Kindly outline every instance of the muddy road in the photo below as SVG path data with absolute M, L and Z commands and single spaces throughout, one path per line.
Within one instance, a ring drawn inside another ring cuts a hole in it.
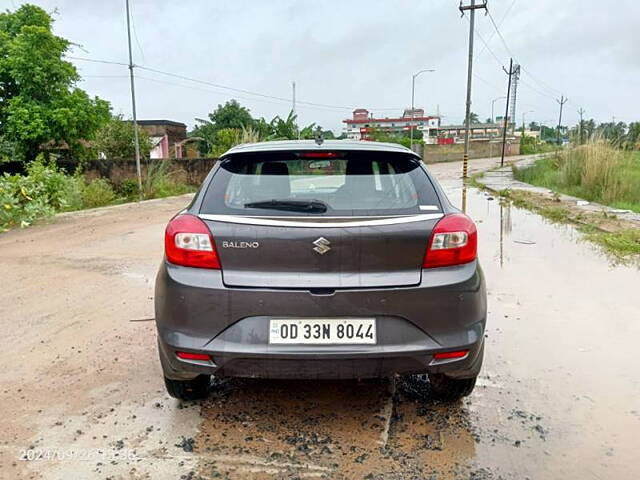
M 477 189 L 467 190 L 468 213 L 478 222 L 481 260 L 488 280 L 489 310 L 485 364 L 475 392 L 457 405 L 441 405 L 430 402 L 427 383 L 415 380 L 322 382 L 231 380 L 216 381 L 209 399 L 199 403 L 181 403 L 165 395 L 156 353 L 152 298 L 155 272 L 162 255 L 162 232 L 167 220 L 187 202 L 187 196 L 61 216 L 49 223 L 0 235 L 1 290 L 0 295 L 0 345 L 3 359 L 0 374 L 0 479 L 59 479 L 338 478 L 371 479 L 632 479 L 640 477 L 640 461 L 635 447 L 640 436 L 640 350 L 640 271 L 637 266 L 617 266 L 570 227 L 553 225 L 533 214 L 504 204 Z M 462 200 L 459 163 L 432 166 L 456 205 Z M 493 161 L 472 161 L 472 170 L 490 166 Z

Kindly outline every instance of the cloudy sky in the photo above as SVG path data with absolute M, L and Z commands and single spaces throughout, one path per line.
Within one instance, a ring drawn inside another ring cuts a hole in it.
M 315 122 L 338 132 L 355 107 L 366 107 L 378 116 L 396 116 L 411 103 L 411 75 L 421 69 L 434 68 L 437 72 L 421 74 L 416 83 L 416 105 L 430 113 L 441 112 L 444 123 L 460 123 L 464 114 L 468 33 L 469 24 L 457 10 L 458 0 L 330 0 L 320 1 L 268 0 L 131 0 L 134 29 L 134 62 L 139 65 L 217 85 L 247 91 L 241 93 L 145 70 L 137 70 L 138 116 L 144 119 L 171 119 L 194 125 L 194 118 L 202 117 L 229 98 L 236 98 L 257 117 L 286 116 L 291 106 L 291 81 L 296 80 L 300 124 Z M 523 68 L 519 91 L 517 121 L 529 121 L 557 122 L 559 95 L 568 96 L 563 123 L 576 123 L 580 106 L 597 121 L 640 121 L 640 4 L 635 0 L 489 0 L 489 10 L 505 41 L 496 33 L 489 17 L 478 13 L 473 85 L 473 109 L 483 120 L 491 115 L 491 100 L 506 94 L 506 76 L 501 69 L 513 54 Z M 31 0 L 55 15 L 55 32 L 77 44 L 71 56 L 127 63 L 125 0 Z M 115 113 L 131 115 L 127 67 L 74 60 L 83 78 L 82 88 L 111 102 Z M 24 2 L 17 0 L 0 0 L 1 9 L 12 9 Z M 496 114 L 504 109 L 504 100 L 497 100 Z

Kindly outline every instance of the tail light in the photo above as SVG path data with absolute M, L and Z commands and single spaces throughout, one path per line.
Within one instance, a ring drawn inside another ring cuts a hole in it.
M 476 259 L 477 253 L 477 230 L 475 224 L 470 218 L 463 214 L 451 214 L 443 217 L 434 227 L 423 263 L 423 268 L 432 268 L 450 266 L 468 263 Z
M 196 216 L 188 214 L 183 214 L 175 217 L 170 221 L 165 230 L 165 253 L 167 261 L 173 264 L 191 267 L 217 269 L 221 268 L 218 256 L 215 247 L 215 243 L 210 231 L 204 222 Z

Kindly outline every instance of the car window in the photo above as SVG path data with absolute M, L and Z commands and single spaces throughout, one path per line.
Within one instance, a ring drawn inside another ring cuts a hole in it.
M 235 154 L 224 159 L 207 189 L 201 208 L 201 213 L 217 214 L 226 213 L 238 215 L 298 215 L 305 213 L 316 215 L 355 215 L 360 216 L 422 213 L 426 210 L 440 211 L 440 203 L 431 181 L 415 159 L 411 155 L 382 152 L 329 152 L 327 157 L 318 157 L 318 152 L 264 152 L 248 154 Z

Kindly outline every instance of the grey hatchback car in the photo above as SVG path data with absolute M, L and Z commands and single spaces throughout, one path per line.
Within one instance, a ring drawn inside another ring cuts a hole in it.
M 155 306 L 160 358 L 168 394 L 184 400 L 207 396 L 211 375 L 283 379 L 355 379 L 427 373 L 433 396 L 451 401 L 471 393 L 482 363 L 486 314 L 486 295 L 483 275 L 477 259 L 477 230 L 472 220 L 450 204 L 444 192 L 414 152 L 399 145 L 361 141 L 315 141 L 261 142 L 237 146 L 226 152 L 209 173 L 190 205 L 171 220 L 165 231 L 165 256 L 156 279 Z

